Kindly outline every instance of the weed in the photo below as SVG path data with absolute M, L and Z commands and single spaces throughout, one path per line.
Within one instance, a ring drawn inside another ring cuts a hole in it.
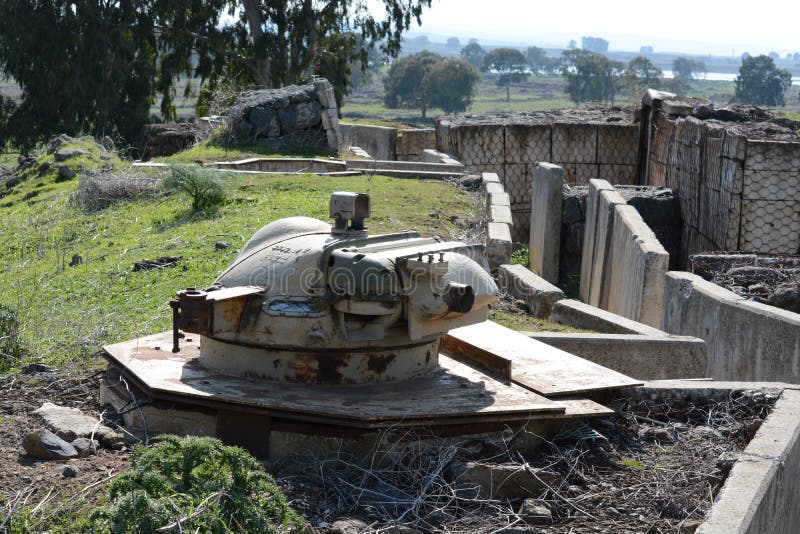
M 231 532 L 257 532 L 264 533 L 297 530 L 302 527 L 302 520 L 288 505 L 285 497 L 270 477 L 253 457 L 242 449 L 223 445 L 219 440 L 206 437 L 181 437 L 167 435 L 160 438 L 156 444 L 148 448 L 140 446 L 134 449 L 132 457 L 133 468 L 116 479 L 109 487 L 109 506 L 99 508 L 90 514 L 93 532 L 146 533 L 161 531 L 226 533 Z
M 638 460 L 633 459 L 629 458 L 625 458 L 622 462 L 623 465 L 633 470 L 637 471 L 641 471 L 644 469 L 644 465 Z
M 24 351 L 19 334 L 19 322 L 16 313 L 10 308 L 4 305 L 0 304 L 0 373 L 14 365 L 23 355 Z
M 220 172 L 191 165 L 175 165 L 170 168 L 168 175 L 163 183 L 164 190 L 182 192 L 190 197 L 192 202 L 191 208 L 194 212 L 203 211 L 214 211 L 227 200 L 225 181 L 228 176 Z
M 530 267 L 530 263 L 529 248 L 525 245 L 521 245 L 518 249 L 513 252 L 511 256 L 511 264 L 518 264 L 528 268 Z

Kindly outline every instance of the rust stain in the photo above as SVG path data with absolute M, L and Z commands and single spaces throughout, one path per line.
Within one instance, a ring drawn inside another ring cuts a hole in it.
M 329 353 L 327 354 L 296 354 L 294 358 L 288 362 L 288 367 L 287 380 L 309 383 L 326 384 L 333 384 L 345 382 L 342 369 L 347 367 L 349 362 L 350 356 L 346 354 Z
M 218 304 L 223 306 L 223 317 L 226 327 L 233 329 L 237 329 L 240 323 L 245 308 L 246 300 L 239 298 L 223 301 Z
M 396 358 L 395 354 L 382 355 L 380 354 L 368 354 L 366 357 L 366 374 L 382 375 Z

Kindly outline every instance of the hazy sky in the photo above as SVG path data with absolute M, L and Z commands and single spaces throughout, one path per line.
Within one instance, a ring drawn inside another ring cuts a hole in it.
M 746 3 L 734 1 L 676 0 L 666 3 L 657 3 L 640 0 L 603 1 L 593 0 L 433 0 L 433 6 L 423 14 L 421 27 L 414 27 L 411 31 L 457 36 L 462 38 L 475 37 L 483 41 L 495 41 L 550 44 L 564 47 L 571 38 L 580 44 L 581 35 L 592 35 L 608 39 L 612 50 L 636 50 L 643 45 L 652 45 L 658 50 L 700 54 L 739 55 L 743 52 L 764 53 L 774 50 L 781 53 L 800 51 L 800 6 L 797 2 L 766 0 L 747 3 L 749 10 L 742 7 Z

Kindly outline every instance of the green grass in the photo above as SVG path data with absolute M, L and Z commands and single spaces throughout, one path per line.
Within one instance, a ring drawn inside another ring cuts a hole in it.
M 231 180 L 231 200 L 213 215 L 191 214 L 186 201 L 175 195 L 163 195 L 150 199 L 119 203 L 96 213 L 85 213 L 68 200 L 78 181 L 53 183 L 45 192 L 27 201 L 17 198 L 10 206 L 0 207 L 0 235 L 5 236 L 0 246 L 0 302 L 17 310 L 23 343 L 29 349 L 30 359 L 61 366 L 80 361 L 93 366 L 98 360 L 90 358 L 102 345 L 169 329 L 171 313 L 167 303 L 177 290 L 188 287 L 207 287 L 236 256 L 236 251 L 256 230 L 272 220 L 299 214 L 327 220 L 329 195 L 337 189 L 364 192 L 372 195 L 373 218 L 367 221 L 374 234 L 415 228 L 425 235 L 437 234 L 450 239 L 460 230 L 449 221 L 451 216 L 467 219 L 468 194 L 441 182 L 372 177 L 321 177 L 314 175 L 238 175 Z M 175 255 L 184 258 L 176 268 L 133 272 L 134 261 Z M 233 247 L 215 251 L 215 241 L 228 241 Z M 68 266 L 74 253 L 81 256 L 83 262 L 73 267 Z
M 180 163 L 192 163 L 200 161 L 206 162 L 213 161 L 231 161 L 255 157 L 274 157 L 278 158 L 285 157 L 312 158 L 320 157 L 325 158 L 329 157 L 328 153 L 319 151 L 309 150 L 278 154 L 266 147 L 256 144 L 236 144 L 227 146 L 213 139 L 209 139 L 195 146 L 181 152 L 165 157 L 153 158 L 157 162 Z
M 643 463 L 638 460 L 628 458 L 624 458 L 622 462 L 623 465 L 631 469 L 637 471 L 641 471 L 645 469 Z
M 501 325 L 513 330 L 539 332 L 545 331 L 550 332 L 573 333 L 589 332 L 591 331 L 576 328 L 527 315 L 519 315 L 497 310 L 489 310 L 489 319 Z
M 100 169 L 110 168 L 119 169 L 129 167 L 114 153 L 105 151 L 91 138 L 75 138 L 73 141 L 62 144 L 58 149 L 73 148 L 84 150 L 87 154 L 70 158 L 62 162 L 56 162 L 54 155 L 41 150 L 34 154 L 37 158 L 36 163 L 18 175 L 21 181 L 18 185 L 6 190 L 0 190 L 0 208 L 9 207 L 23 201 L 46 196 L 50 194 L 65 190 L 62 184 L 67 183 L 66 189 L 75 189 L 78 177 L 68 180 L 60 179 L 58 168 L 63 165 L 70 167 L 76 174 L 86 171 L 96 171 Z

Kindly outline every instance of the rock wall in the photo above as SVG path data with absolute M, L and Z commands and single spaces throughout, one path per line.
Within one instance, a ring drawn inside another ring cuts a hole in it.
M 168 156 L 187 149 L 193 146 L 207 137 L 209 132 L 209 127 L 194 123 L 160 123 L 156 124 L 147 124 L 142 127 L 141 136 L 141 160 L 147 161 L 155 157 Z
M 634 184 L 636 165 L 638 127 L 631 122 L 632 112 L 618 108 L 597 108 L 585 110 L 560 110 L 544 112 L 485 115 L 459 115 L 440 117 L 436 124 L 437 150 L 455 155 L 471 172 L 496 172 L 500 176 L 511 200 L 514 217 L 514 241 L 528 242 L 531 184 L 537 162 L 550 162 L 564 168 L 567 184 L 584 184 L 591 178 L 602 177 L 615 184 Z
M 231 141 L 260 144 L 277 152 L 309 151 L 337 152 L 341 143 L 337 109 L 333 89 L 326 79 L 319 79 L 310 84 L 248 92 L 237 99 L 227 114 L 228 137 Z
M 773 117 L 761 109 L 737 106 L 716 109 L 709 103 L 663 93 L 646 95 L 643 105 L 643 116 L 648 116 L 649 134 L 640 138 L 640 151 L 647 165 L 641 165 L 648 185 L 666 185 L 678 194 L 683 225 L 682 247 L 678 265 L 685 268 L 689 256 L 697 253 L 718 250 L 742 251 L 772 254 L 797 254 L 800 250 L 800 139 L 795 132 L 800 128 L 800 123 Z

